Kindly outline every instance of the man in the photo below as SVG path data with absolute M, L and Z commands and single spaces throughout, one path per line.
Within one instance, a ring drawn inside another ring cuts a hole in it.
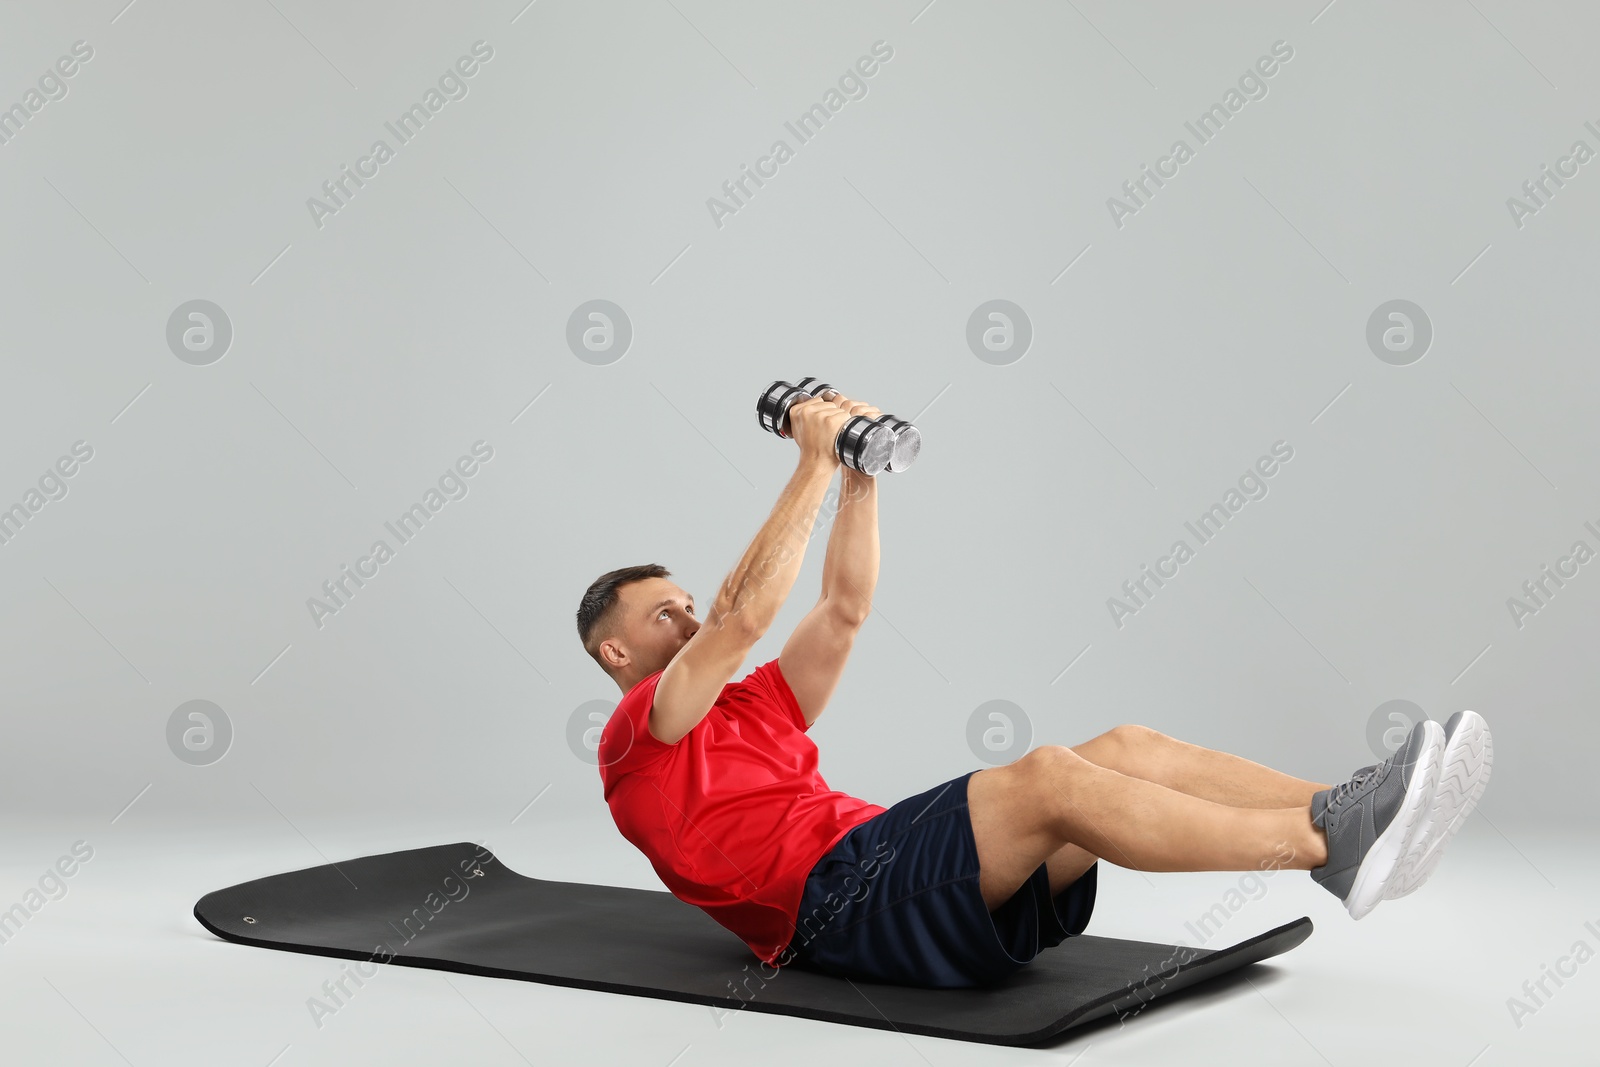
M 768 519 L 703 614 L 659 564 L 613 570 L 589 586 L 576 617 L 584 647 L 624 693 L 602 732 L 599 754 L 605 800 L 621 833 L 645 854 L 668 889 L 736 934 L 770 967 L 796 962 L 830 974 L 921 986 L 956 987 L 992 984 L 1086 927 L 1095 901 L 1099 858 L 1142 871 L 1301 869 L 1337 896 L 1356 919 L 1421 885 L 1486 786 L 1493 751 L 1486 723 L 1472 711 L 1417 724 L 1393 757 L 1331 787 L 1128 724 L 1072 747 L 1042 745 L 1009 765 L 971 772 L 886 808 L 828 788 L 807 731 L 827 705 L 870 608 L 879 566 L 876 482 L 846 467 L 825 561 L 820 599 L 791 634 L 778 657 L 732 683 L 748 652 L 770 627 L 798 575 L 815 518 L 836 468 L 833 439 L 853 415 L 878 416 L 879 409 L 834 393 L 798 403 L 789 412 L 800 461 Z

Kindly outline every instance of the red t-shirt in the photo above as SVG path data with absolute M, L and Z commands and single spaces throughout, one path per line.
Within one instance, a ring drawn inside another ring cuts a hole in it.
M 647 728 L 660 671 L 645 677 L 627 692 L 602 730 L 598 754 L 605 798 L 619 831 L 646 856 L 665 885 L 679 899 L 696 906 L 739 937 L 767 964 L 772 966 L 793 938 L 804 881 L 814 865 L 853 827 L 888 809 L 830 789 L 818 772 L 818 749 L 808 736 L 803 714 L 775 658 L 723 689 L 704 719 L 674 745 L 661 742 Z

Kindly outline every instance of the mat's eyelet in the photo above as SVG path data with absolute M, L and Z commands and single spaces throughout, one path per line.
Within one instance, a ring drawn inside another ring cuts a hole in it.
M 248 924 L 254 924 L 258 921 L 254 917 L 248 916 L 244 916 L 243 921 Z

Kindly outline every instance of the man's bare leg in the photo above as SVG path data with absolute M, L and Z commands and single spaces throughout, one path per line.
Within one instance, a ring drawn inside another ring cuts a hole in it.
M 1099 857 L 1080 846 L 1068 843 L 1063 845 L 1048 857 L 1046 860 L 1051 896 L 1057 895 L 1083 875 Z
M 1080 850 L 1061 855 L 1051 873 L 1052 891 L 1071 883 L 1098 856 L 1132 869 L 1151 871 L 1254 870 L 1268 866 L 1308 870 L 1326 862 L 1326 837 L 1310 820 L 1309 802 L 1276 808 L 1232 807 L 1101 766 L 1063 746 L 1042 746 L 1009 765 L 977 771 L 968 782 L 968 801 L 981 867 L 980 888 L 991 911 L 1011 896 L 1041 863 L 1046 863 L 1070 844 Z
M 1294 777 L 1236 755 L 1193 745 L 1140 725 L 1121 725 L 1071 749 L 1091 762 L 1192 795 L 1235 807 L 1262 808 L 1309 807 L 1313 794 L 1330 786 Z
M 1200 747 L 1137 725 L 1121 725 L 1071 749 L 1093 763 L 1194 796 L 1235 807 L 1275 809 L 1310 805 L 1313 794 L 1330 786 L 1294 777 L 1230 753 Z M 1047 857 L 1051 893 L 1056 895 L 1079 878 L 1098 858 L 1082 846 L 1068 843 Z

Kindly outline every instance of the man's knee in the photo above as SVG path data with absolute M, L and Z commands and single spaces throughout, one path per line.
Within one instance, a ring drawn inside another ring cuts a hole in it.
M 1158 751 L 1169 744 L 1171 739 L 1149 727 L 1136 724 L 1123 724 L 1114 727 L 1072 748 L 1078 755 L 1098 765 L 1122 772 L 1138 774 L 1137 768 L 1148 768 L 1150 760 Z
M 1003 836 L 1025 838 L 1040 833 L 1059 834 L 1064 826 L 1068 799 L 1074 790 L 1078 773 L 1092 764 L 1070 748 L 1058 745 L 1040 745 L 1007 765 L 976 772 L 968 796 L 978 795 L 973 804 L 986 804 L 1002 814 Z
M 1136 724 L 1121 724 L 1106 732 L 1106 736 L 1117 746 L 1128 751 L 1135 751 L 1160 744 L 1168 740 L 1167 736 L 1147 726 Z
M 1047 797 L 1051 787 L 1058 787 L 1073 774 L 1087 765 L 1089 761 L 1071 748 L 1059 745 L 1041 745 L 1029 751 L 1014 764 L 1021 776 L 1031 789 Z

